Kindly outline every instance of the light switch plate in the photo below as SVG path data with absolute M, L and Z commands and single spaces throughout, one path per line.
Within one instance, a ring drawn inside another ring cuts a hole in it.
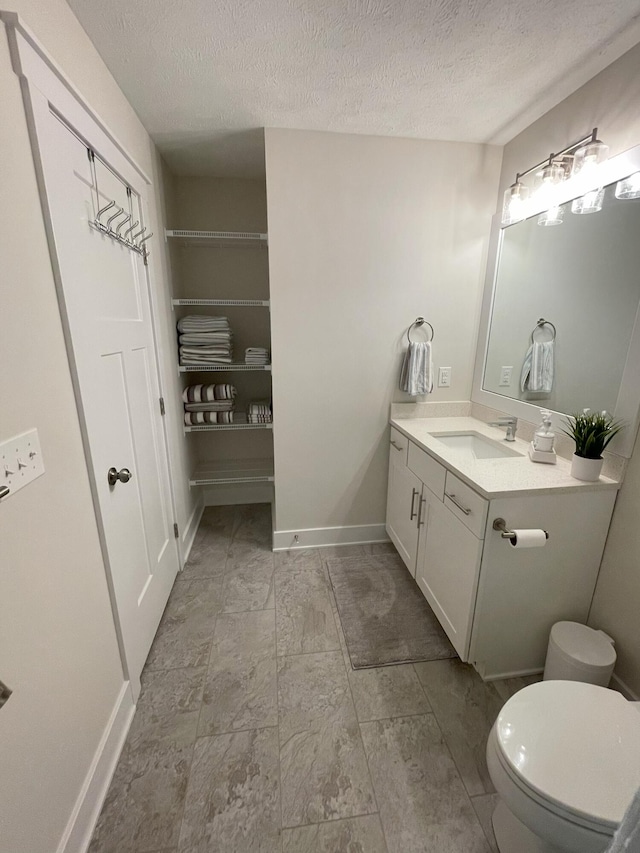
M 451 367 L 440 367 L 438 375 L 438 387 L 451 387 Z
M 7 500 L 10 496 L 43 474 L 45 470 L 37 430 L 35 429 L 14 437 L 0 444 L 0 487 L 5 486 L 11 491 L 2 499 Z

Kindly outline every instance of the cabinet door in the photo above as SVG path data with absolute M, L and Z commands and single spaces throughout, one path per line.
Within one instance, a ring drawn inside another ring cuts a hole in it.
M 392 447 L 390 456 L 387 504 L 386 530 L 412 575 L 415 576 L 418 538 L 418 530 L 417 523 L 422 485 L 419 479 L 408 468 L 404 462 L 398 461 Z
M 428 495 L 428 514 L 425 532 L 422 537 L 416 576 L 416 581 L 462 660 L 467 661 L 483 543 L 442 503 Z

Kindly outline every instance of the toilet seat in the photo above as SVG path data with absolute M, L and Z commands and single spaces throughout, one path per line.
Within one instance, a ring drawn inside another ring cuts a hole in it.
M 528 686 L 513 696 L 501 710 L 494 728 L 495 756 L 514 785 L 544 809 L 569 823 L 599 834 L 612 835 L 640 783 L 640 714 L 617 692 L 595 685 L 569 681 L 547 681 Z

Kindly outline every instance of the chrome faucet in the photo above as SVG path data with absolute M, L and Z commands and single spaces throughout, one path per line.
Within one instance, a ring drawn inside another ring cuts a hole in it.
M 518 421 L 517 417 L 507 417 L 501 418 L 496 422 L 491 422 L 487 425 L 498 427 L 505 426 L 506 430 L 505 441 L 513 442 L 515 439 Z

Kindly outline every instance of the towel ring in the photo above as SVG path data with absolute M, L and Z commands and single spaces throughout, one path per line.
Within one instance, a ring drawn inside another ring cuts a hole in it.
M 534 343 L 534 335 L 536 331 L 546 325 L 551 327 L 552 331 L 552 341 L 555 341 L 557 332 L 554 324 L 550 321 L 541 318 L 536 322 L 536 327 L 532 330 L 531 337 L 531 342 Z
M 431 336 L 427 342 L 432 342 L 434 338 L 434 330 L 432 325 L 422 317 L 418 317 L 410 326 L 407 331 L 407 338 L 409 343 L 411 343 L 410 331 L 415 327 L 418 328 L 424 326 L 422 325 L 427 325 L 431 331 Z

